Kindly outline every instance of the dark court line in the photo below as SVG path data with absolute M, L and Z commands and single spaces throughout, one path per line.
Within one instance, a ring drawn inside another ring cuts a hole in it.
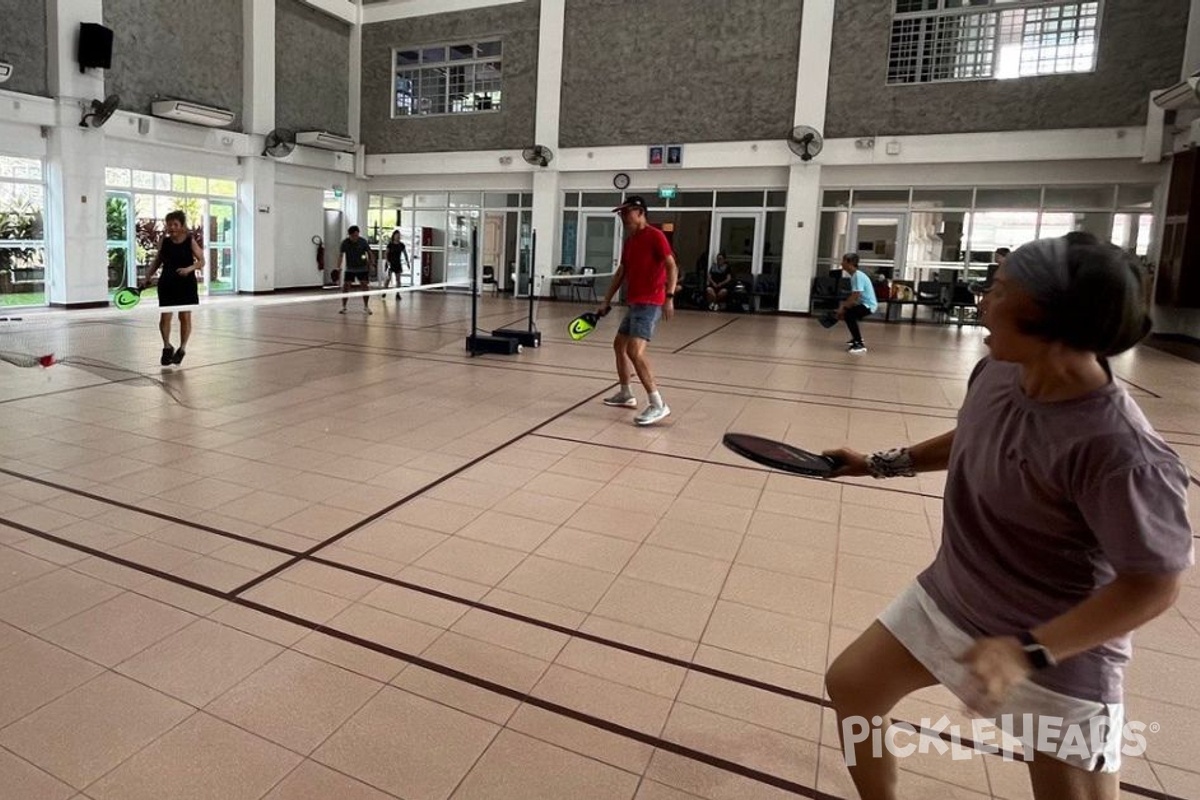
M 728 327 L 738 321 L 739 318 L 735 317 L 728 321 L 672 351 L 673 354 L 678 354 L 695 344 L 712 335 Z
M 717 756 L 612 722 L 456 669 L 266 605 L 239 597 L 231 597 L 226 593 L 104 552 L 0 517 L 0 523 L 37 537 L 208 595 L 330 637 L 430 671 L 493 693 L 661 750 L 813 800 L 842 800 L 838 796 Z
M 42 539 L 213 597 L 217 597 L 245 608 L 427 670 L 610 733 L 800 796 L 821 800 L 843 800 L 838 797 L 797 782 L 612 722 L 462 671 L 260 603 L 240 597 L 231 597 L 227 593 L 91 547 L 72 542 L 52 534 L 0 517 L 0 523 Z M 955 742 L 981 753 L 1014 757 L 1013 753 L 989 744 L 979 744 L 967 738 L 955 738 L 952 734 L 907 723 L 925 735 L 936 735 L 944 741 Z M 1186 800 L 1160 791 L 1122 782 L 1122 790 L 1156 800 Z M 825 707 L 831 707 L 830 702 L 817 698 L 816 702 Z
M 218 536 L 291 556 L 298 555 L 299 551 L 248 537 L 201 523 L 183 519 L 167 513 L 140 507 L 63 484 L 57 483 L 6 468 L 0 467 L 0 474 L 5 474 L 18 479 L 27 481 L 89 499 L 105 504 Z
M 498 452 L 507 448 L 521 439 L 532 434 L 614 388 L 616 384 L 610 384 L 600 390 L 546 419 L 529 429 L 509 439 L 448 473 L 364 518 L 261 575 L 236 588 L 230 593 L 231 597 L 236 596 L 306 559 L 343 538 L 373 522 L 413 499 L 436 487 L 476 465 Z

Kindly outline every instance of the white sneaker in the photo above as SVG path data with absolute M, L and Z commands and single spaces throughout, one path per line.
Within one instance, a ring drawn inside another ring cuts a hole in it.
M 632 408 L 636 408 L 638 404 L 637 398 L 632 395 L 627 395 L 619 392 L 609 397 L 604 399 L 603 403 L 608 406 Z
M 659 421 L 667 417 L 671 413 L 668 405 L 664 404 L 660 406 L 649 405 L 640 413 L 635 417 L 635 423 L 640 426 L 650 425 Z
M 369 308 L 365 307 L 364 308 L 363 310 L 365 315 L 372 315 L 373 313 Z
M 851 346 L 848 351 L 849 353 L 854 354 L 863 354 L 867 352 L 867 348 L 862 344 L 857 344 Z

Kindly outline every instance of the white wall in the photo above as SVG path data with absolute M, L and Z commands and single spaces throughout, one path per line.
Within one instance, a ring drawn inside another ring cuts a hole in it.
M 316 249 L 311 240 L 313 236 L 324 236 L 323 189 L 277 183 L 275 195 L 275 212 L 278 223 L 275 227 L 275 284 L 278 289 L 321 286 L 323 274 L 316 269 Z

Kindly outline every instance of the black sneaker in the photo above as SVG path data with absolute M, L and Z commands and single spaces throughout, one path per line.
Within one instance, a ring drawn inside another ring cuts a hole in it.
M 177 365 L 181 363 L 185 356 L 185 350 L 181 347 L 180 349 L 176 350 L 171 360 L 173 364 Z
M 173 346 L 168 345 L 162 349 L 160 364 L 163 366 L 167 366 L 171 364 L 175 351 Z

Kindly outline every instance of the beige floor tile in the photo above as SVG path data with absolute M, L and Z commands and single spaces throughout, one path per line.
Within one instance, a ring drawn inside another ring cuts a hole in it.
M 267 611 L 270 607 L 264 606 L 262 610 L 254 606 L 237 603 L 226 603 L 208 615 L 209 620 L 251 635 L 251 636 L 289 648 L 302 639 L 315 627 L 316 623 L 302 625 L 279 617 Z
M 591 611 L 616 578 L 610 573 L 531 555 L 514 569 L 498 586 L 504 590 L 585 612 Z
M 301 761 L 301 757 L 203 713 L 197 714 L 126 761 L 119 767 L 88 788 L 87 794 L 95 800 L 159 800 L 168 796 L 174 800 L 253 800 L 260 797 L 285 776 Z
M 35 633 L 68 619 L 121 593 L 120 589 L 85 575 L 70 570 L 60 569 L 26 581 L 0 594 L 0 619 L 24 630 Z
M 453 537 L 432 550 L 416 562 L 417 567 L 487 585 L 495 585 L 514 569 L 527 556 L 524 552 L 480 541 Z
M 831 582 L 835 573 L 836 556 L 832 550 L 816 549 L 810 547 L 751 536 L 747 536 L 736 558 L 736 563 L 813 580 Z
M 593 499 L 580 508 L 567 522 L 564 527 L 606 535 L 634 542 L 641 542 L 647 537 L 658 523 L 661 517 L 660 513 L 643 513 L 623 509 L 618 506 L 602 505 L 595 503 Z
M 464 602 L 460 602 L 388 583 L 381 583 L 378 587 L 362 598 L 362 603 L 370 606 L 442 629 L 448 628 L 469 611 L 470 605 Z M 438 587 L 427 587 L 436 591 L 444 591 Z M 426 583 L 415 583 L 411 584 L 425 587 Z
M 333 798 L 340 800 L 389 800 L 394 797 L 312 761 L 306 760 L 265 796 L 262 800 L 329 800 Z
M 6 590 L 56 570 L 57 566 L 52 563 L 32 556 L 7 546 L 0 546 L 0 591 Z
M 703 640 L 706 644 L 814 672 L 820 672 L 824 669 L 828 631 L 826 624 L 784 615 L 720 600 L 714 610 Z
M 442 629 L 359 603 L 351 606 L 330 620 L 323 628 L 348 634 L 410 656 L 419 654 L 441 635 Z
M 671 700 L 594 676 L 556 665 L 550 667 L 532 691 L 533 696 L 631 729 L 647 735 L 657 736 L 661 731 L 671 707 Z
M 744 537 L 741 533 L 704 526 L 672 519 L 663 519 L 646 540 L 648 544 L 723 561 L 732 561 L 738 551 Z
M 212 557 L 201 557 L 190 561 L 177 568 L 170 570 L 170 574 L 188 581 L 222 592 L 228 592 L 244 585 L 258 577 L 261 573 L 247 568 L 238 566 Z
M 456 535 L 465 539 L 488 543 L 528 553 L 537 549 L 556 529 L 557 523 L 546 522 L 505 513 L 494 509 L 485 512 L 460 530 Z
M 41 632 L 41 637 L 75 653 L 105 666 L 112 667 L 179 630 L 195 620 L 195 616 L 157 601 L 127 592 Z
M 446 534 L 386 519 L 381 519 L 349 535 L 338 543 L 343 547 L 360 551 L 402 564 L 412 563 L 448 538 Z
M 633 797 L 638 784 L 638 776 L 601 763 L 512 731 L 505 730 L 500 733 L 463 781 L 453 796 L 456 800 L 498 800 L 504 798 L 527 800 L 560 800 L 568 797 L 583 800 L 616 800 Z
M 279 646 L 207 620 L 199 620 L 117 666 L 116 671 L 197 707 L 203 706 L 239 682 L 281 651 Z
M 620 572 L 637 548 L 636 544 L 627 540 L 601 534 L 588 532 L 567 527 L 561 527 L 554 533 L 535 551 L 537 555 L 552 559 L 614 574 Z
M 643 780 L 636 795 L 634 800 L 697 800 L 699 796 L 681 791 L 650 780 Z
M 286 651 L 205 707 L 207 712 L 296 752 L 309 754 L 383 687 L 380 683 L 299 653 Z
M 314 760 L 409 800 L 433 800 L 447 797 L 488 746 L 499 729 L 495 725 L 397 689 L 385 688 L 315 752 Z
M 549 666 L 547 662 L 479 640 L 448 632 L 422 654 L 422 658 L 449 669 L 523 693 L 529 692 Z M 487 688 L 474 685 L 455 676 L 443 674 L 416 664 L 400 674 L 393 682 L 395 686 L 413 693 L 503 725 L 520 704 L 518 700 Z
M 730 562 L 664 548 L 647 543 L 642 545 L 623 570 L 622 576 L 639 580 L 663 585 L 708 596 L 715 596 L 720 592 L 730 568 Z
M 796 797 L 795 793 L 746 777 L 678 755 L 659 750 L 654 753 L 653 758 L 645 773 L 646 779 L 674 788 L 707 800 L 785 800 Z M 815 769 L 815 754 L 812 761 Z
M 722 590 L 721 599 L 740 604 L 817 621 L 829 620 L 832 607 L 833 584 L 737 564 L 731 569 L 728 580 Z
M 453 632 L 494 644 L 547 662 L 553 661 L 569 639 L 566 634 L 530 625 L 526 623 L 489 613 L 479 609 L 472 609 L 451 628 Z
M 515 491 L 493 507 L 494 511 L 552 524 L 560 525 L 572 516 L 582 505 L 584 501 L 552 496 L 536 491 L 539 487 L 535 485 L 533 490 L 525 489 Z
M 78 789 L 84 788 L 195 712 L 191 707 L 109 671 L 52 702 L 0 732 L 0 744 Z
M 326 622 L 351 605 L 350 600 L 309 587 L 276 578 L 272 578 L 241 594 L 244 599 L 303 619 L 311 623 L 318 624 Z
M 68 692 L 101 672 L 102 668 L 62 649 L 28 636 L 3 650 L 5 667 L 0 673 L 0 726 L 5 726 L 46 703 Z
M 815 704 L 782 696 L 772 692 L 697 672 L 690 672 L 677 697 L 678 702 L 807 741 L 817 742 L 820 734 L 821 708 Z
M 462 504 L 423 498 L 418 498 L 401 506 L 389 514 L 387 518 L 401 523 L 446 534 L 454 534 L 478 516 L 482 510 Z
M 666 698 L 674 699 L 684 681 L 685 669 L 680 666 L 596 642 L 573 638 L 559 655 L 555 663 L 563 667 Z
M 715 598 L 620 576 L 594 610 L 594 615 L 623 622 L 685 639 L 698 640 L 702 633 L 714 603 Z
M 316 631 L 299 640 L 292 648 L 297 651 L 363 676 L 382 682 L 389 682 L 408 666 L 406 662 L 361 646 L 347 642 L 320 631 Z
M 33 800 L 72 800 L 77 796 L 74 789 L 43 771 L 3 749 L 0 749 L 0 783 L 9 797 Z

